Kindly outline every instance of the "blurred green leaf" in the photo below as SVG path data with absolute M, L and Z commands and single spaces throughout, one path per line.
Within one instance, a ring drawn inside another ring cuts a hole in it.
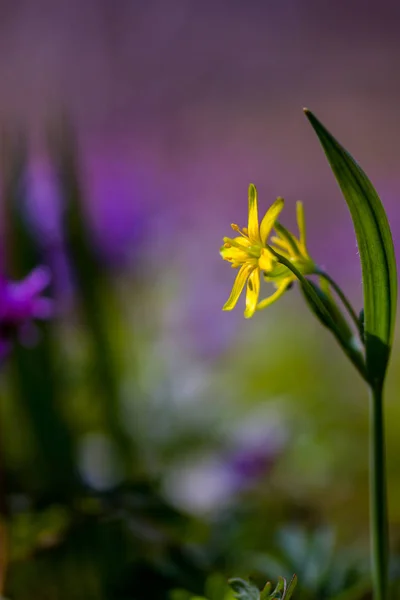
M 274 598 L 274 594 L 281 593 L 280 597 L 279 595 L 280 600 L 290 600 L 293 594 L 297 584 L 297 576 L 293 575 L 288 586 L 286 579 L 280 576 L 277 586 L 275 590 L 271 596 L 271 599 Z
M 128 473 L 132 468 L 132 446 L 130 437 L 124 429 L 120 406 L 119 376 L 115 354 L 114 340 L 107 325 L 110 306 L 114 305 L 112 287 L 100 265 L 93 249 L 91 232 L 88 226 L 84 198 L 81 185 L 77 142 L 73 126 L 65 119 L 60 121 L 50 135 L 50 149 L 57 171 L 60 190 L 66 204 L 65 231 L 67 245 L 77 283 L 77 288 L 92 343 L 92 354 L 95 362 L 94 383 L 98 397 L 96 401 L 102 401 L 105 421 L 118 450 L 120 462 Z M 114 331 L 118 322 L 118 309 L 112 312 Z
M 265 586 L 261 593 L 256 586 L 239 578 L 231 579 L 229 582 L 235 596 L 239 600 L 290 600 L 297 583 L 297 578 L 294 574 L 289 584 L 289 585 L 284 577 L 279 576 L 275 589 L 271 593 L 271 585 L 269 581 Z
M 175 589 L 169 592 L 169 600 L 190 600 L 193 598 L 192 597 L 191 593 L 186 590 L 180 589 Z
M 63 538 L 71 520 L 70 513 L 62 506 L 53 505 L 48 508 L 40 512 L 35 512 L 29 511 L 18 513 L 11 518 L 10 526 L 11 550 L 12 560 L 20 560 L 29 558 L 37 550 L 41 548 L 48 548 L 58 545 Z
M 347 589 L 336 595 L 331 600 L 361 600 L 367 597 L 370 597 L 371 591 L 371 581 L 369 576 L 361 581 Z
M 300 598 L 317 599 L 322 597 L 332 598 L 352 590 L 355 595 L 365 585 L 364 574 L 360 566 L 355 564 L 355 558 L 351 551 L 336 552 L 336 540 L 331 528 L 321 528 L 311 532 L 299 527 L 284 527 L 278 534 L 278 547 L 272 554 L 263 553 L 253 558 L 252 564 L 262 576 L 274 580 L 279 580 L 281 573 L 286 577 L 291 573 L 296 573 L 296 585 L 298 575 L 298 593 Z
M 292 596 L 297 585 L 297 576 L 294 574 L 285 591 L 285 594 L 284 599 L 286 600 L 290 600 L 290 599 Z
M 204 596 L 194 595 L 186 590 L 180 589 L 175 589 L 170 592 L 169 595 L 170 600 L 233 600 L 233 593 L 225 577 L 218 573 L 213 573 L 207 577 L 204 588 L 205 588 L 205 592 Z
M 239 578 L 234 578 L 229 580 L 229 583 L 232 589 L 237 600 L 260 600 L 260 592 L 256 586 Z
M 268 600 L 270 597 L 272 586 L 271 582 L 267 582 L 264 587 L 260 593 L 260 600 Z
M 397 296 L 397 275 L 393 243 L 387 216 L 377 193 L 366 175 L 351 156 L 310 111 L 305 110 L 306 115 L 317 135 L 321 143 L 337 181 L 348 205 L 352 218 L 357 239 L 362 269 L 364 301 L 366 355 L 367 370 L 371 383 L 380 384 L 385 376 L 392 343 L 395 323 Z
M 65 499 L 73 494 L 78 484 L 78 478 L 75 467 L 75 454 L 73 440 L 60 409 L 62 393 L 54 341 L 53 321 L 49 321 L 40 325 L 40 338 L 34 348 L 27 348 L 16 343 L 10 361 L 13 386 L 19 401 L 29 418 L 29 424 L 34 435 L 37 453 L 30 447 L 31 461 L 35 460 L 35 485 L 44 486 L 46 491 L 52 498 Z M 43 261 L 37 243 L 27 220 L 27 191 L 26 186 L 28 157 L 27 142 L 25 136 L 17 131 L 12 131 L 2 136 L 2 194 L 5 203 L 6 219 L 6 249 L 8 276 L 13 279 L 23 278 L 35 267 Z M 45 492 L 42 488 L 34 491 L 41 493 Z
M 226 598 L 230 592 L 230 589 L 227 582 L 225 577 L 218 573 L 214 573 L 209 576 L 206 581 L 205 586 L 205 595 L 208 600 L 222 600 Z

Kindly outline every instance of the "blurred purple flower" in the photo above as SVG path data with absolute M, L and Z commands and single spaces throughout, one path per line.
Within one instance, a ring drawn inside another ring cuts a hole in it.
M 50 271 L 46 267 L 38 266 L 26 278 L 18 282 L 10 281 L 0 276 L 0 359 L 4 359 L 11 349 L 13 340 L 17 337 L 23 344 L 30 345 L 36 341 L 36 334 L 32 322 L 37 319 L 42 320 L 49 318 L 53 313 L 53 305 L 52 300 L 41 295 L 50 282 L 51 278 Z
M 176 505 L 195 514 L 212 514 L 236 503 L 241 493 L 250 491 L 264 481 L 272 470 L 285 448 L 288 436 L 287 425 L 269 411 L 265 416 L 269 421 L 268 425 L 261 411 L 255 411 L 251 417 L 241 424 L 226 450 L 217 454 L 201 455 L 197 458 L 192 456 L 187 457 L 169 472 L 165 480 L 165 493 Z
M 261 406 L 259 410 L 255 411 L 238 429 L 230 449 L 225 454 L 225 466 L 230 475 L 232 490 L 239 492 L 249 489 L 258 484 L 272 469 L 281 455 L 287 443 L 288 433 L 285 423 L 279 416 L 274 416 L 272 411 L 262 412 L 266 409 Z
M 255 445 L 235 449 L 227 458 L 226 465 L 231 474 L 233 487 L 240 490 L 250 487 L 270 471 L 280 453 L 280 448 L 266 440 L 265 443 L 259 443 Z

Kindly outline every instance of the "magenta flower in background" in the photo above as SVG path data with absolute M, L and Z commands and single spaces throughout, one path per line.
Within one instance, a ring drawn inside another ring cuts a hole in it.
M 53 313 L 53 304 L 51 299 L 42 296 L 43 292 L 50 282 L 51 278 L 50 270 L 42 265 L 33 270 L 25 279 L 17 282 L 7 280 L 0 275 L 0 359 L 4 359 L 11 350 L 13 342 L 16 338 L 25 345 L 33 345 L 37 339 L 36 330 L 33 324 L 33 320 L 43 320 L 49 318 Z

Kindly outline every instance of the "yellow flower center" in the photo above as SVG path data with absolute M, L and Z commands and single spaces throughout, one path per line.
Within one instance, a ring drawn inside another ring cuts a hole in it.
M 277 261 L 271 252 L 259 242 L 250 239 L 247 228 L 240 228 L 235 224 L 230 225 L 233 230 L 240 234 L 241 237 L 233 238 L 223 237 L 224 245 L 221 252 L 223 259 L 231 263 L 233 268 L 237 268 L 245 263 L 253 265 L 264 271 L 271 271 Z

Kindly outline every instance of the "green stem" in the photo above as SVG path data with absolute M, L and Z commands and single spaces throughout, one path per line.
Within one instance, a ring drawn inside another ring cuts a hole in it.
M 371 386 L 371 390 L 370 459 L 370 497 L 371 553 L 373 588 L 373 600 L 388 600 L 388 533 L 387 510 L 386 483 L 385 460 L 385 444 L 383 398 L 382 384 Z
M 346 355 L 351 361 L 363 378 L 368 382 L 364 359 L 361 353 L 353 348 L 346 342 L 342 338 L 341 333 L 336 324 L 334 319 L 310 283 L 290 261 L 281 255 L 269 246 L 267 246 L 271 253 L 277 258 L 278 262 L 284 265 L 293 273 L 308 292 L 318 310 L 324 317 L 327 325 L 334 335 L 344 351 Z
M 360 334 L 362 340 L 362 333 L 359 319 L 355 311 L 350 302 L 344 293 L 336 282 L 325 272 L 321 270 L 317 269 L 316 274 L 325 279 L 332 287 L 336 293 L 347 310 L 355 325 L 357 329 Z

